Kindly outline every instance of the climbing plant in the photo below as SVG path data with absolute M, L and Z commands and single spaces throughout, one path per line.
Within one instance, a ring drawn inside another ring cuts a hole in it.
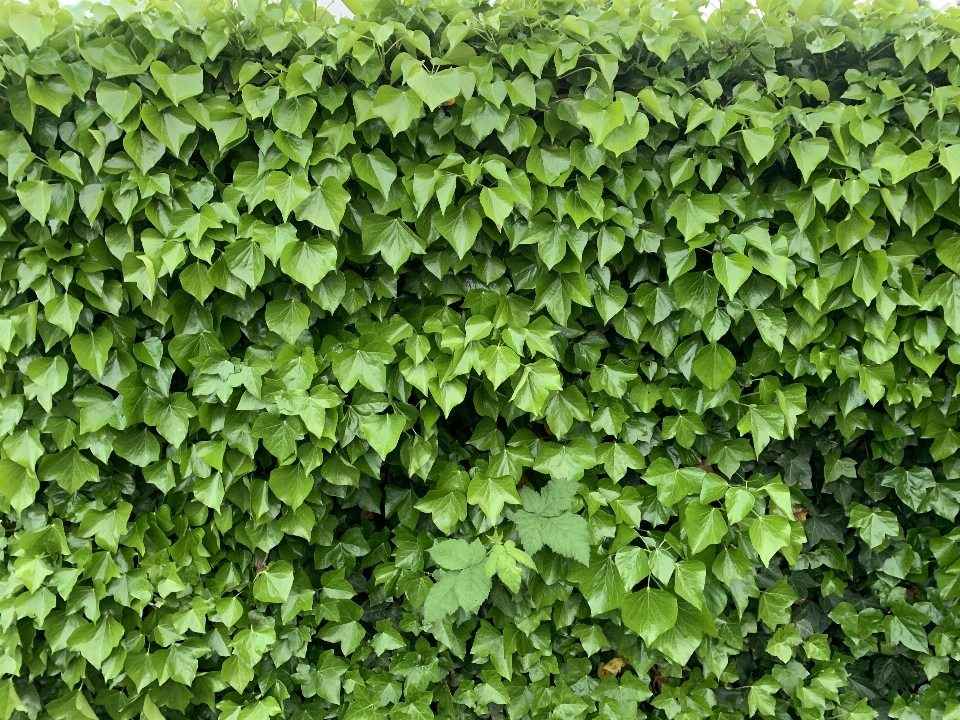
M 69 5 L 8 0 L 0 5 L 0 562 L 0 720 L 259 720 L 588 719 L 798 718 L 955 720 L 960 717 L 960 433 L 957 377 L 960 355 L 960 9 L 935 10 L 910 0 L 726 0 L 713 9 L 685 1 L 351 0 L 349 19 L 301 2 L 129 0 Z

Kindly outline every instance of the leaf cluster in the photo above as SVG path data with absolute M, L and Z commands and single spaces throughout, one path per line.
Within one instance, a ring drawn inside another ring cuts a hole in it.
M 315 720 L 749 718 L 950 720 L 960 717 L 960 191 L 960 9 L 936 10 L 912 0 L 723 2 L 716 11 L 680 0 L 504 0 L 498 3 L 350 0 L 351 19 L 299 1 L 118 0 L 71 5 L 38 0 L 0 5 L 0 720 Z

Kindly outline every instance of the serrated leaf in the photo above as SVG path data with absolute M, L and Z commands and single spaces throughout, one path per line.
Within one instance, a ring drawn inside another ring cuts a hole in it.
M 525 550 L 534 555 L 545 545 L 561 555 L 574 559 L 585 565 L 589 564 L 589 543 L 586 520 L 568 510 L 572 505 L 572 497 L 568 491 L 575 485 L 565 480 L 551 480 L 540 494 L 525 488 L 521 496 L 523 509 L 515 513 L 513 518 Z

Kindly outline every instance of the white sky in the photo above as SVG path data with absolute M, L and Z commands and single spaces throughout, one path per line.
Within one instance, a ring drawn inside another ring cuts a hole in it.
M 328 4 L 323 3 L 332 14 L 338 17 L 347 16 L 351 15 L 350 11 L 343 4 L 340 0 L 334 0 Z

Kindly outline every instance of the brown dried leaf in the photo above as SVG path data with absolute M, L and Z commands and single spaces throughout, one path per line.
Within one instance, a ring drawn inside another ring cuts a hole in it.
M 614 657 L 606 663 L 601 664 L 598 670 L 598 678 L 601 679 L 608 675 L 618 676 L 619 672 L 626 666 L 630 664 L 628 660 L 617 653 L 614 653 Z

